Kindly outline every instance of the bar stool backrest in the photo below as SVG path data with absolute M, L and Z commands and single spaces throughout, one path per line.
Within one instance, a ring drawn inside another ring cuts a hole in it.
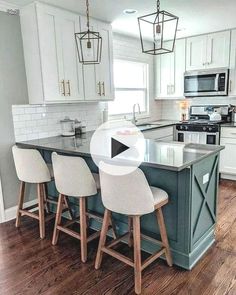
M 129 174 L 123 175 L 115 175 L 109 174 L 103 171 L 115 170 L 116 169 L 120 170 L 120 167 L 101 162 L 99 167 L 100 169 L 100 176 L 101 188 L 102 200 L 105 207 L 106 208 L 111 211 L 114 212 L 127 215 L 142 215 L 150 213 L 154 211 L 154 198 L 146 178 L 142 170 L 138 168 L 133 172 Z
M 52 179 L 51 178 L 49 170 L 44 160 L 39 151 L 38 151 L 34 149 L 26 149 L 20 148 L 16 146 L 13 146 L 12 149 L 15 166 L 17 175 L 20 181 L 28 183 L 32 183 L 36 184 L 48 182 Z
M 83 197 L 95 195 L 97 192 L 96 184 L 93 176 L 87 164 L 83 158 L 79 157 L 75 157 L 58 155 L 55 151 L 52 155 L 52 159 L 54 174 L 55 182 L 58 192 L 64 195 L 74 197 Z

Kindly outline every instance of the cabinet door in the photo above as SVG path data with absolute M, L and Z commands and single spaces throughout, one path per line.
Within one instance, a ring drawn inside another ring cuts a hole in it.
M 225 145 L 225 149 L 221 152 L 220 167 L 220 171 L 221 173 L 230 174 L 236 175 L 236 159 L 235 155 L 236 151 L 236 139 L 234 138 L 221 138 L 221 145 Z
M 229 90 L 229 94 L 232 95 L 236 95 L 236 30 L 233 30 L 231 34 L 231 43 L 230 66 L 230 75 Z
M 45 101 L 51 102 L 56 101 L 60 101 L 64 99 L 64 88 L 62 83 L 64 78 L 63 67 L 63 59 L 62 52 L 58 46 L 58 41 L 61 37 L 59 28 L 60 28 L 57 17 L 53 8 L 47 7 L 42 5 L 38 5 L 37 8 L 39 40 L 40 51 L 41 59 L 42 75 L 43 83 L 44 97 Z
M 173 53 L 165 54 L 161 55 L 156 58 L 155 66 L 156 76 L 156 98 L 170 98 L 183 97 L 184 89 L 184 83 L 185 61 L 185 39 L 176 41 L 175 49 Z
M 83 70 L 82 65 L 79 61 L 76 47 L 75 36 L 76 32 L 80 31 L 79 17 L 73 14 L 67 13 L 60 19 L 61 28 L 60 26 L 61 42 L 61 46 L 63 59 L 64 73 L 65 84 L 66 100 L 84 100 L 83 74 Z
M 176 97 L 183 97 L 184 95 L 184 75 L 186 63 L 185 64 L 186 43 L 185 39 L 180 39 L 182 40 L 177 40 L 176 43 L 174 55 L 174 67 L 173 72 L 174 78 L 174 82 L 171 83 L 174 85 L 174 91 L 173 95 Z
M 101 88 L 99 82 L 99 78 L 98 65 L 83 65 L 84 85 L 84 90 L 85 100 L 92 101 L 100 100 L 101 98 Z M 85 18 L 81 16 L 81 31 L 87 31 L 87 22 Z M 93 20 L 90 21 L 91 30 L 96 31 L 98 30 L 97 22 Z M 94 46 L 92 46 L 92 53 L 90 53 L 96 55 Z
M 209 34 L 207 38 L 207 57 L 206 61 L 207 65 L 207 68 L 229 67 L 230 47 L 230 31 L 226 31 L 222 32 L 210 34 Z
M 156 68 L 155 72 L 156 78 L 156 99 L 161 98 L 159 99 L 170 97 L 171 95 L 171 73 L 173 57 L 173 53 L 167 53 L 169 54 L 164 54 L 157 57 L 156 58 L 155 68 Z
M 101 94 L 101 99 L 110 100 L 114 100 L 114 92 L 113 71 L 113 56 L 112 35 L 112 27 L 109 25 L 102 23 L 98 22 L 98 31 L 100 32 L 102 39 L 102 50 L 101 63 L 98 67 L 99 73 L 99 80 L 101 84 L 102 93 Z
M 187 49 L 186 56 L 186 70 L 195 70 L 204 69 L 206 66 L 206 53 L 207 41 L 207 37 L 205 34 L 204 36 L 200 36 L 189 38 L 187 40 L 187 46 L 186 51 Z

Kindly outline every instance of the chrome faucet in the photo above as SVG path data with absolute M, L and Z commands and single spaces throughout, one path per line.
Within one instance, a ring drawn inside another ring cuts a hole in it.
M 135 126 L 137 122 L 136 115 L 136 107 L 137 105 L 139 114 L 141 114 L 140 107 L 141 106 L 137 103 L 133 105 L 133 118 L 131 122 L 132 122 Z

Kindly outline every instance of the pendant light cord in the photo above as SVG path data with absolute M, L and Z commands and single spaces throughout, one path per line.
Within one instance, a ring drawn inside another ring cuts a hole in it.
M 87 24 L 88 32 L 90 28 L 90 24 L 89 17 L 90 17 L 89 14 L 89 2 L 90 1 L 86 0 L 86 8 L 87 6 L 86 12 L 87 20 Z
M 157 11 L 159 14 L 160 10 L 160 0 L 157 0 Z

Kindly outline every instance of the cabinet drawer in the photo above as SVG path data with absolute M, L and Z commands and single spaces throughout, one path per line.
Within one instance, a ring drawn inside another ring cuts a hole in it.
M 143 132 L 144 137 L 147 139 L 158 139 L 166 137 L 170 137 L 171 135 L 173 138 L 173 126 L 169 127 L 165 127 L 152 130 L 146 131 Z
M 236 128 L 232 127 L 233 128 L 227 127 L 222 127 L 221 132 L 221 137 L 224 138 L 235 138 L 236 140 Z

